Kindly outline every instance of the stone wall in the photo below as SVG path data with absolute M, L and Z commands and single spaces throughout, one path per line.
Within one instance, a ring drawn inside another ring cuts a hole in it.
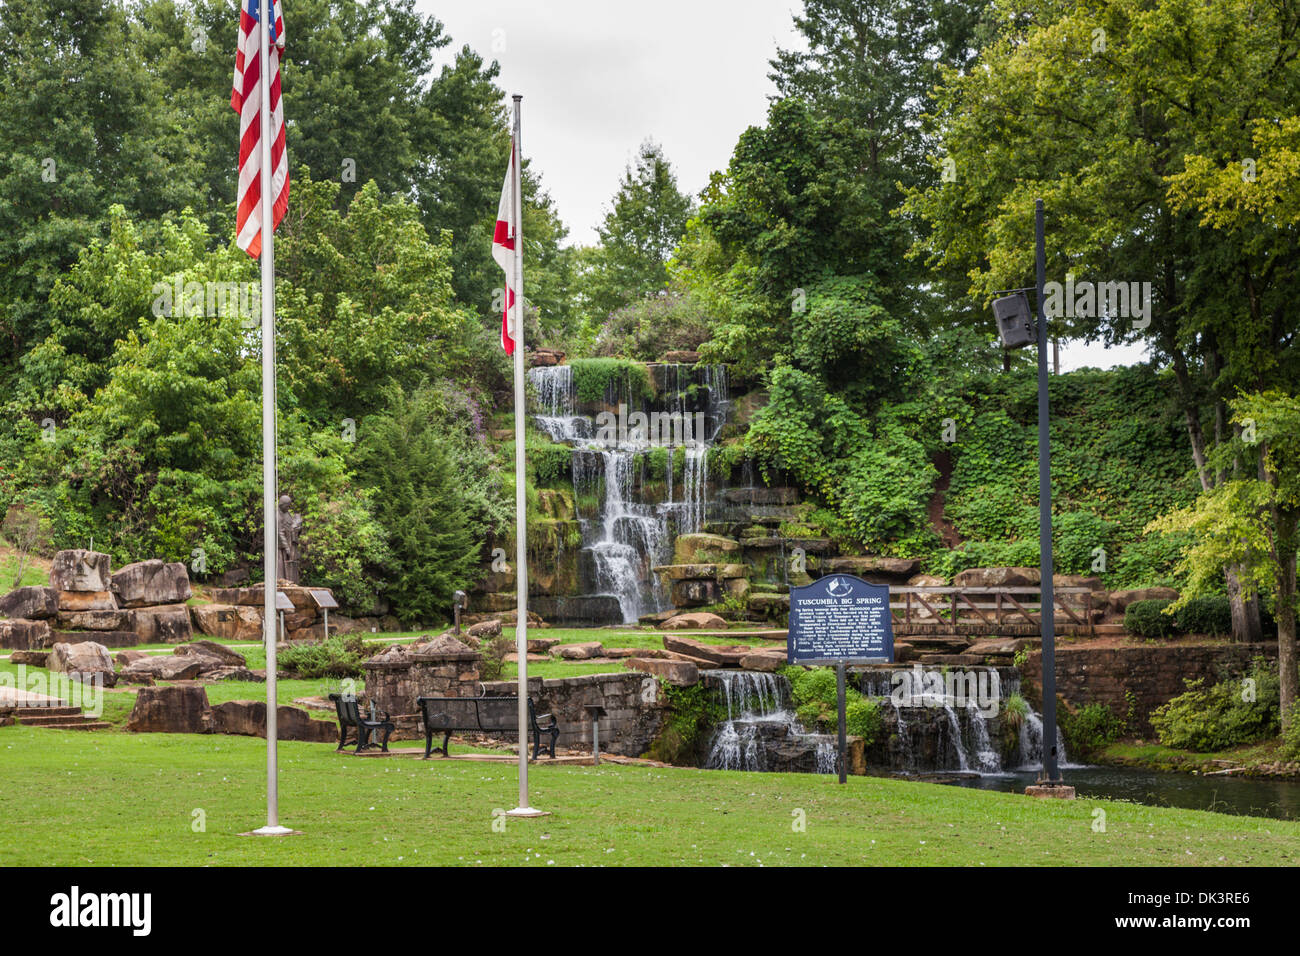
M 419 714 L 417 698 L 423 696 L 464 697 L 477 695 L 479 688 L 481 654 L 467 649 L 462 652 L 430 652 L 410 651 L 398 645 L 364 663 L 366 696 L 380 710 L 395 717 Z M 419 726 L 418 716 L 412 726 Z
M 1148 717 L 1155 708 L 1184 692 L 1186 679 L 1205 678 L 1208 684 L 1243 673 L 1256 657 L 1277 658 L 1276 642 L 1253 644 L 1158 645 L 1106 648 L 1058 647 L 1056 651 L 1058 695 L 1074 707 L 1103 702 L 1121 719 L 1128 713 L 1129 705 L 1126 695 L 1130 691 L 1135 701 L 1134 722 L 1129 732 L 1148 736 L 1153 732 Z M 1033 651 L 1020 674 L 1037 702 L 1041 697 L 1041 652 Z
M 591 720 L 585 708 L 589 704 L 600 704 L 607 713 L 599 722 L 600 751 L 629 756 L 641 756 L 649 747 L 662 724 L 664 703 L 659 681 L 645 673 L 634 671 L 556 679 L 530 678 L 528 695 L 534 699 L 537 714 L 555 714 L 561 731 L 556 746 L 580 750 L 591 750 Z M 512 680 L 485 683 L 485 692 L 490 696 L 515 696 L 518 684 Z

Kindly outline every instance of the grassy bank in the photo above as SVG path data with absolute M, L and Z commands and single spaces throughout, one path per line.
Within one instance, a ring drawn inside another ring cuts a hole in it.
M 605 765 L 597 767 L 536 765 L 531 775 L 533 804 L 553 813 L 545 819 L 507 822 L 503 833 L 493 831 L 493 811 L 512 806 L 517 786 L 513 765 L 336 755 L 329 744 L 281 743 L 281 818 L 304 835 L 272 841 L 238 836 L 263 823 L 264 742 L 251 738 L 172 735 L 90 734 L 11 727 L 0 732 L 0 865 L 366 865 L 602 865 L 952 865 L 1038 864 L 1073 865 L 1295 865 L 1300 862 L 1300 824 L 1092 800 L 1067 802 L 877 778 L 852 778 L 842 787 L 832 777 Z M 1106 809 L 1105 833 L 1094 832 L 1097 808 Z

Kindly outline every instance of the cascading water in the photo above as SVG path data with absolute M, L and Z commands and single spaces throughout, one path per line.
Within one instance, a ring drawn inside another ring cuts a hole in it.
M 818 773 L 835 773 L 837 768 L 837 753 L 835 741 L 830 735 L 809 733 L 800 725 L 790 705 L 786 679 L 772 674 L 749 671 L 716 670 L 709 672 L 707 680 L 717 686 L 727 711 L 727 717 L 717 730 L 704 765 L 706 769 L 760 771 L 805 769 Z
M 659 366 L 655 380 L 664 398 L 644 401 L 639 408 L 628 410 L 614 385 L 602 403 L 585 404 L 578 399 L 572 365 L 530 368 L 528 375 L 537 395 L 534 422 L 555 442 L 572 446 L 571 471 L 582 536 L 583 596 L 611 596 L 617 600 L 620 623 L 635 623 L 640 616 L 665 609 L 669 605 L 661 582 L 650 568 L 670 562 L 672 535 L 701 530 L 707 514 L 708 453 L 724 423 L 729 406 L 726 368 L 709 366 Z M 657 446 L 667 451 L 666 499 L 655 501 L 644 495 L 646 453 Z M 674 465 L 682 463 L 681 501 L 674 500 Z M 618 408 L 619 426 L 612 434 L 604 418 L 613 406 Z M 638 413 L 649 422 L 648 427 L 626 427 Z M 583 502 L 598 502 L 597 506 L 584 510 Z M 661 416 L 667 416 L 664 427 L 655 427 Z

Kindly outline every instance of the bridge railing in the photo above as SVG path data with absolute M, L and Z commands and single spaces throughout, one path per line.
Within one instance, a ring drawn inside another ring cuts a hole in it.
M 891 588 L 891 616 L 896 627 L 930 629 L 938 626 L 991 633 L 1022 634 L 1041 633 L 1042 600 L 1040 586 L 966 587 L 909 585 Z M 1094 634 L 1096 612 L 1100 609 L 1093 600 L 1092 592 L 1088 587 L 1065 586 L 1054 588 L 1053 601 L 1056 619 L 1068 629 Z

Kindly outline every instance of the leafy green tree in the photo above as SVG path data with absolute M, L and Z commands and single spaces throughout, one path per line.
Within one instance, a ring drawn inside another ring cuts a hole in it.
M 1000 4 L 994 9 L 1009 25 L 967 74 L 950 76 L 938 99 L 944 159 L 952 163 L 953 179 L 912 191 L 905 209 L 932 224 L 918 248 L 934 267 L 968 274 L 970 296 L 986 300 L 995 290 L 1030 285 L 1033 274 L 1032 220 L 1035 197 L 1044 198 L 1048 219 L 1049 277 L 1151 282 L 1153 298 L 1149 317 L 1116 314 L 1056 320 L 1055 332 L 1112 343 L 1142 340 L 1173 376 L 1196 474 L 1206 491 L 1227 480 L 1240 461 L 1209 468 L 1212 448 L 1233 438 L 1225 404 L 1237 389 L 1261 390 L 1292 379 L 1296 369 L 1294 301 L 1300 284 L 1296 246 L 1282 225 L 1261 215 L 1235 229 L 1218 228 L 1197 212 L 1218 202 L 1201 178 L 1206 157 L 1223 166 L 1253 150 L 1257 116 L 1294 117 L 1300 78 L 1294 11 L 1281 2 L 1256 5 L 1239 0 L 1190 6 L 1174 1 L 1119 0 L 1105 5 L 1052 1 L 1031 6 L 1022 18 Z M 1226 569 L 1234 613 L 1234 635 L 1258 639 L 1258 614 L 1241 592 L 1242 567 Z M 977 321 L 991 329 L 987 313 Z
M 1176 511 L 1153 522 L 1155 530 L 1190 531 L 1194 537 L 1181 566 L 1188 576 L 1188 587 L 1174 609 L 1212 589 L 1224 564 L 1244 568 L 1243 585 L 1249 593 L 1264 592 L 1272 603 L 1278 627 L 1282 725 L 1284 732 L 1290 727 L 1297 698 L 1296 616 L 1297 612 L 1296 570 L 1300 516 L 1300 400 L 1280 390 L 1244 395 L 1232 402 L 1233 420 L 1247 430 L 1247 447 L 1258 455 L 1260 477 L 1235 477 L 1205 492 L 1194 506 Z
M 584 293 L 591 323 L 599 326 L 610 313 L 626 304 L 663 292 L 668 282 L 667 264 L 684 231 L 692 209 L 691 199 L 679 190 L 675 175 L 660 146 L 649 139 L 640 146 L 634 164 L 627 167 L 611 204 L 597 230 L 600 242 L 592 252 L 584 278 Z

